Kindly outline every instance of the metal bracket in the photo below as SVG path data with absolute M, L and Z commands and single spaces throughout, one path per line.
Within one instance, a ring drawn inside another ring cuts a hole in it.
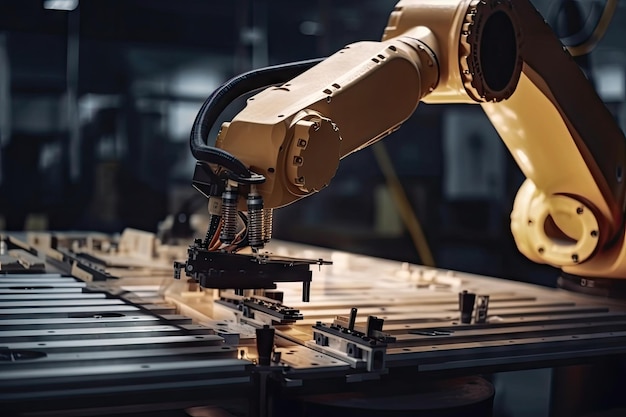
M 183 271 L 188 276 L 193 278 L 204 288 L 231 289 L 275 289 L 278 282 L 302 282 L 302 300 L 306 303 L 309 299 L 312 276 L 309 265 L 325 265 L 331 263 L 321 259 L 315 260 L 286 258 L 269 255 L 248 255 L 224 252 L 209 251 L 202 247 L 202 241 L 198 240 L 188 248 L 188 260 L 184 262 L 174 262 L 174 278 L 180 279 Z
M 277 301 L 267 298 L 259 296 L 246 297 L 233 294 L 222 294 L 219 300 L 214 302 L 241 313 L 242 318 L 251 319 L 262 324 L 274 325 L 279 324 L 292 324 L 299 320 L 303 320 L 303 316 L 298 309 L 292 308 L 284 305 Z
M 337 320 L 329 326 L 318 321 L 313 327 L 314 341 L 307 342 L 308 346 L 319 349 L 332 356 L 347 362 L 355 369 L 365 369 L 369 372 L 382 373 L 386 371 L 385 363 L 387 344 L 395 342 L 395 338 L 381 331 L 384 321 L 374 316 L 368 316 L 366 333 L 353 329 L 356 317 L 356 309 L 352 308 L 348 328 L 338 323 L 341 319 Z

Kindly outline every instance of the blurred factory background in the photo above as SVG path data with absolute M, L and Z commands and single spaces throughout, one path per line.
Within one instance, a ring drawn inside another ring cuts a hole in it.
M 188 148 L 189 129 L 199 107 L 212 90 L 235 74 L 271 64 L 325 56 L 354 41 L 379 39 L 396 0 L 317 0 L 308 2 L 277 0 L 79 0 L 0 0 L 0 230 L 96 230 L 117 233 L 127 226 L 156 232 L 158 224 L 171 213 L 183 222 L 190 213 L 206 211 L 206 201 L 189 186 L 195 162 Z M 522 176 L 479 107 L 420 105 L 412 118 L 384 143 L 421 225 L 437 266 L 551 285 L 556 279 L 557 271 L 530 263 L 516 251 L 509 229 L 509 213 Z M 329 189 L 275 212 L 275 237 L 412 262 L 422 262 L 409 233 L 402 222 L 372 148 L 345 159 Z M 626 3 L 621 2 L 604 39 L 592 55 L 580 61 L 620 123 L 624 126 Z M 578 31 L 565 4 L 554 0 L 532 1 L 563 38 Z M 582 23 L 603 5 L 605 0 L 578 0 Z

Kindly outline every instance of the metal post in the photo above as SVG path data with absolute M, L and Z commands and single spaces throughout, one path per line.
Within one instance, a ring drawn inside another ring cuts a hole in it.
M 66 61 L 66 100 L 67 118 L 69 138 L 69 149 L 70 177 L 72 181 L 76 181 L 80 176 L 80 127 L 78 113 L 78 88 L 79 66 L 79 43 L 80 13 L 79 6 L 75 9 L 68 12 L 67 52 Z
M 0 185 L 2 182 L 2 153 L 3 147 L 7 144 L 10 139 L 11 133 L 11 110 L 10 79 L 10 68 L 9 57 L 6 48 L 6 35 L 1 33 L 0 38 Z

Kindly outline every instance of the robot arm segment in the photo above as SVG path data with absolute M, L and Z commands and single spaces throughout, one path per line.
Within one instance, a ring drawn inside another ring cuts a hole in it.
M 623 177 L 626 161 L 625 137 L 582 72 L 528 0 L 401 0 L 392 13 L 382 42 L 360 42 L 349 46 L 290 81 L 266 90 L 249 99 L 246 107 L 229 123 L 223 124 L 216 146 L 237 158 L 252 172 L 265 178 L 265 182 L 256 186 L 267 207 L 280 207 L 326 187 L 334 175 L 340 159 L 371 144 L 395 130 L 411 115 L 419 101 L 431 103 L 480 103 L 528 180 L 519 192 L 512 215 L 512 230 L 519 249 L 532 260 L 562 267 L 569 272 L 592 276 L 626 277 L 626 254 L 623 223 L 626 190 Z
M 565 271 L 586 276 L 626 277 L 626 257 L 624 246 L 623 216 L 625 199 L 624 171 L 626 160 L 625 137 L 585 76 L 539 14 L 528 0 L 488 0 L 476 1 L 440 0 L 402 0 L 396 7 L 390 18 L 384 37 L 392 37 L 418 26 L 427 26 L 444 47 L 440 48 L 441 79 L 438 88 L 423 101 L 437 103 L 462 102 L 479 102 L 528 180 L 518 194 L 512 216 L 512 230 L 519 250 L 534 261 L 562 267 Z
M 413 112 L 422 97 L 434 89 L 438 81 L 438 67 L 436 59 L 436 45 L 427 45 L 421 40 L 409 37 L 402 37 L 383 42 L 361 42 L 348 46 L 306 72 L 287 83 L 267 89 L 249 99 L 246 107 L 231 122 L 223 124 L 216 143 L 218 147 L 236 156 L 254 172 L 265 177 L 266 181 L 257 187 L 268 208 L 283 206 L 325 187 L 334 175 L 340 159 L 372 143 L 397 129 Z M 419 32 L 425 39 L 431 35 L 427 29 Z
M 623 172 L 626 161 L 625 138 L 615 121 L 575 62 L 538 13 L 528 1 L 514 1 L 514 5 L 523 38 L 520 53 L 523 58 L 522 74 L 514 94 L 503 103 L 481 103 L 483 108 L 527 178 L 517 197 L 512 215 L 512 230 L 519 249 L 532 260 L 561 267 L 568 271 L 584 275 L 625 276 L 615 269 L 615 261 L 607 258 L 612 246 L 622 240 L 625 191 Z

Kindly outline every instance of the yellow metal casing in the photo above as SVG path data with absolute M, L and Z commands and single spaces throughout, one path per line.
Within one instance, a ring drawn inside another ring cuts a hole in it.
M 246 107 L 230 122 L 223 125 L 217 140 L 217 146 L 233 154 L 254 171 L 265 176 L 268 180 L 258 188 L 264 198 L 266 207 L 279 207 L 290 203 L 327 185 L 334 174 L 340 159 L 370 144 L 392 132 L 411 115 L 422 97 L 436 87 L 438 74 L 435 52 L 418 40 L 410 38 L 399 38 L 384 42 L 360 42 L 346 47 L 302 75 L 283 85 L 270 88 L 249 99 Z M 315 178 L 317 172 L 323 179 Z M 297 171 L 308 174 L 293 174 Z
M 514 94 L 503 103 L 482 103 L 483 108 L 528 180 L 518 194 L 512 216 L 512 230 L 519 250 L 532 260 L 561 267 L 567 272 L 587 276 L 612 277 L 626 277 L 626 264 L 622 263 L 623 219 L 625 192 L 623 173 L 626 160 L 625 138 L 612 116 L 582 72 L 539 14 L 528 1 L 513 1 L 523 37 L 520 54 L 523 58 L 522 74 Z
M 578 275 L 626 278 L 626 256 L 623 218 L 626 190 L 623 177 L 626 161 L 625 137 L 585 76 L 529 0 L 401 0 L 391 14 L 382 42 L 362 42 L 350 45 L 288 83 L 268 89 L 249 99 L 247 107 L 229 123 L 224 123 L 216 145 L 235 155 L 254 172 L 264 175 L 268 181 L 259 187 L 268 207 L 280 207 L 328 186 L 336 170 L 340 159 L 371 144 L 395 130 L 411 115 L 419 101 L 434 103 L 480 103 L 527 178 L 517 197 L 511 218 L 513 234 L 520 251 L 533 260 L 561 267 L 566 271 Z

